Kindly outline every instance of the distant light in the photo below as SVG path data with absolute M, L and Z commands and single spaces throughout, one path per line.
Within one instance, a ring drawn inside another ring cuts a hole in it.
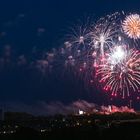
M 43 129 L 42 128 L 41 132 L 45 132 L 47 130 Z
M 5 134 L 6 134 L 6 131 L 2 132 Z
M 79 115 L 83 115 L 84 113 L 84 111 L 80 110 L 79 111 Z
M 76 125 L 78 125 L 79 127 L 80 123 L 78 121 Z

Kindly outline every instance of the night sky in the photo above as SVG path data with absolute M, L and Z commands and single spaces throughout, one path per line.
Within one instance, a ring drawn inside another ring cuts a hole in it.
M 140 12 L 140 2 L 137 0 L 43 0 L 6 0 L 4 1 L 0 1 L 0 56 L 2 57 L 5 51 L 5 46 L 10 46 L 10 51 L 12 54 L 12 59 L 14 60 L 16 56 L 24 54 L 31 59 L 32 55 L 31 51 L 32 52 L 34 48 L 40 51 L 48 51 L 54 48 L 59 48 L 65 39 L 65 37 L 68 28 L 76 24 L 79 20 L 81 21 L 89 17 L 94 20 L 98 19 L 103 16 L 117 11 L 119 12 L 124 11 L 127 13 L 135 13 Z M 15 106 L 19 104 L 27 104 L 31 105 L 37 102 L 46 102 L 44 103 L 54 102 L 58 101 L 67 104 L 80 99 L 99 104 L 106 104 L 110 102 L 106 97 L 100 96 L 101 92 L 96 89 L 88 90 L 84 88 L 81 81 L 76 82 L 76 81 L 72 79 L 72 76 L 67 76 L 69 77 L 63 79 L 59 76 L 56 78 L 40 79 L 38 74 L 34 75 L 35 71 L 25 72 L 26 70 L 21 70 L 17 69 L 13 71 L 11 69 L 13 68 L 7 66 L 4 70 L 5 71 L 0 73 L 0 104 L 4 104 L 14 102 Z M 123 101 L 116 101 L 118 104 Z M 139 104 L 135 106 L 139 109 Z

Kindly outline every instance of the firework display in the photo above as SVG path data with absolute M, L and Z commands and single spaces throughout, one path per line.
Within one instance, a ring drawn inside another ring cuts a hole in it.
M 120 13 L 116 12 L 116 13 L 109 15 L 103 17 L 93 23 L 75 27 L 71 29 L 71 34 L 67 35 L 66 39 L 59 49 L 53 49 L 49 52 L 43 51 L 37 55 L 35 47 L 33 50 L 32 58 L 27 58 L 23 55 L 19 56 L 16 62 L 12 62 L 12 67 L 16 65 L 21 69 L 26 66 L 28 69 L 32 69 L 44 78 L 51 74 L 53 75 L 61 75 L 65 76 L 65 74 L 69 75 L 73 74 L 78 80 L 78 78 L 82 79 L 87 87 L 91 86 L 95 87 L 98 81 L 99 88 L 102 88 L 103 91 L 108 93 L 111 97 L 119 97 L 123 98 L 127 97 L 129 98 L 135 94 L 137 99 L 139 99 L 140 83 L 140 52 L 138 44 L 140 37 L 140 14 L 133 14 L 125 15 L 124 13 Z M 6 47 L 4 54 L 4 58 L 0 57 L 0 71 L 4 68 L 2 67 L 9 65 L 11 61 L 11 51 L 9 47 Z M 58 78 L 61 79 L 61 77 Z
M 135 40 L 140 38 L 140 16 L 137 14 L 132 14 L 126 15 L 123 21 L 120 13 L 113 13 L 115 14 L 104 16 L 106 17 L 101 18 L 93 25 L 91 25 L 90 30 L 87 30 L 87 27 L 81 31 L 81 27 L 79 34 L 75 30 L 73 34 L 74 41 L 67 42 L 67 46 L 71 51 L 71 57 L 74 58 L 74 65 L 78 71 L 80 71 L 82 76 L 85 81 L 85 84 L 89 83 L 93 83 L 95 79 L 100 83 L 104 91 L 115 97 L 119 96 L 123 98 L 129 97 L 135 93 L 139 96 L 138 92 L 140 84 L 140 52 L 135 48 L 135 43 L 131 43 Z M 131 39 L 131 41 L 126 41 Z
M 101 18 L 96 22 L 87 26 L 79 26 L 76 28 L 72 28 L 71 33 L 68 37 L 66 43 L 65 41 L 63 45 L 59 50 L 54 49 L 51 53 L 47 53 L 47 58 L 36 63 L 38 69 L 45 73 L 48 68 L 57 70 L 59 65 L 61 72 L 66 73 L 71 72 L 75 74 L 75 76 L 79 77 L 83 79 L 86 85 L 90 85 L 95 86 L 93 81 L 97 80 L 100 84 L 99 84 L 102 89 L 113 97 L 123 97 L 121 98 L 129 97 L 135 93 L 138 98 L 139 94 L 138 93 L 140 85 L 140 54 L 139 50 L 135 48 L 135 43 L 133 43 L 133 39 L 135 40 L 140 38 L 140 16 L 137 14 L 132 14 L 124 16 L 117 12 L 115 13 Z M 121 17 L 124 17 L 123 21 Z

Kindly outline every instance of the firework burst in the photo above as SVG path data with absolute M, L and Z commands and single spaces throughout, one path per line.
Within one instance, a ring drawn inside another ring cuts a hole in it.
M 136 14 L 132 14 L 128 16 L 127 15 L 122 24 L 122 28 L 125 34 L 129 37 L 133 39 L 139 39 L 140 37 L 140 15 Z
M 130 91 L 134 92 L 138 91 L 140 83 L 140 52 L 136 50 L 132 49 L 128 50 L 129 49 L 124 46 L 116 46 L 113 52 L 110 52 L 112 53 L 108 55 L 106 59 L 104 59 L 104 64 L 100 64 L 97 70 L 96 76 L 98 77 L 100 82 L 103 83 L 104 87 L 103 85 L 104 90 L 109 91 L 110 91 L 111 95 L 114 96 L 120 95 L 124 98 L 126 96 L 130 96 Z
M 114 42 L 113 42 L 116 37 L 118 36 L 119 24 L 118 25 L 119 17 L 119 13 L 115 13 L 111 15 L 108 15 L 105 17 L 98 20 L 96 24 L 93 28 L 91 32 L 91 41 L 92 39 L 91 43 L 93 43 L 93 45 L 96 51 L 99 52 L 100 55 L 104 56 L 105 51 L 111 48 Z

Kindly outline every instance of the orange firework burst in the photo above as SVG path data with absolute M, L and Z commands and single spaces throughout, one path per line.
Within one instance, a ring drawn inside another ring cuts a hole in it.
M 140 37 L 140 15 L 136 14 L 132 14 L 128 16 L 127 16 L 123 22 L 122 25 L 123 30 L 126 35 L 129 35 L 127 36 L 133 39 L 139 39 Z

